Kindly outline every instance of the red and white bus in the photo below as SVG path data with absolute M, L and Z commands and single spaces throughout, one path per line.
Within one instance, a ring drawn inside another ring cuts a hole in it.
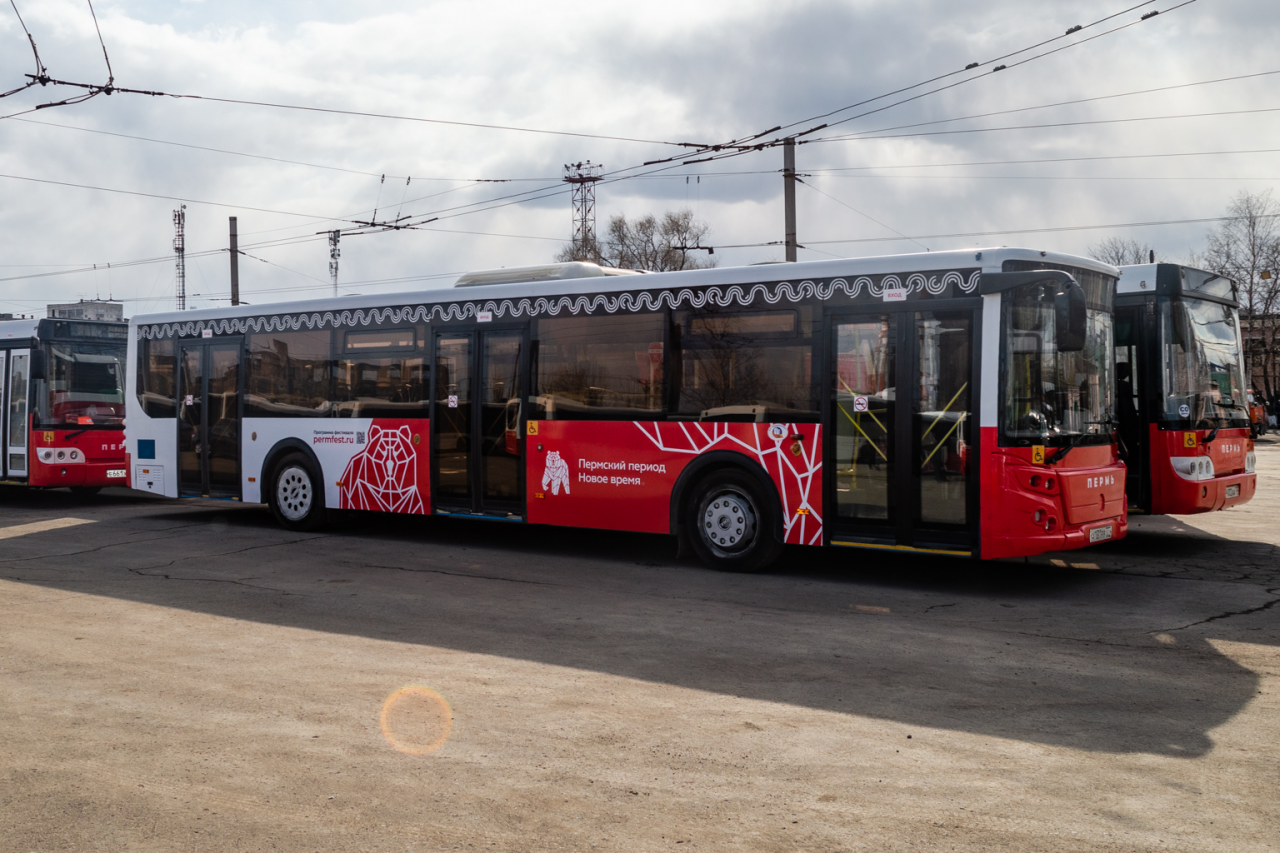
M 1078 547 L 1126 535 L 1125 471 L 1113 438 L 1112 313 L 1117 270 L 1094 260 L 1023 249 L 986 249 L 640 275 L 581 263 L 467 274 L 449 289 L 143 316 L 131 320 L 127 437 L 135 488 L 166 496 L 222 498 L 269 504 L 280 523 L 293 528 L 317 527 L 330 509 L 442 515 L 676 535 L 710 565 L 733 570 L 759 570 L 785 545 L 840 546 L 996 558 Z
M 46 319 L 0 320 L 0 452 L 0 482 L 35 487 L 69 487 L 80 494 L 91 494 L 108 485 L 126 485 L 127 469 L 123 429 L 127 323 Z
M 1255 492 L 1255 457 L 1242 355 L 1242 339 L 1235 282 L 1216 274 L 1174 264 L 1149 264 L 1122 267 L 1116 300 L 1117 411 L 1123 455 L 1129 468 L 1128 499 L 1132 510 L 1155 514 L 1189 514 L 1223 509 L 1249 501 Z

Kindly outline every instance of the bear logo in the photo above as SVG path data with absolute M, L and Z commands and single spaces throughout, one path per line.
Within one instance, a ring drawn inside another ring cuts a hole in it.
M 549 451 L 546 457 L 546 464 L 542 480 L 543 489 L 550 488 L 552 495 L 557 495 L 562 485 L 567 496 L 570 492 L 570 472 L 567 462 L 562 459 L 558 451 Z

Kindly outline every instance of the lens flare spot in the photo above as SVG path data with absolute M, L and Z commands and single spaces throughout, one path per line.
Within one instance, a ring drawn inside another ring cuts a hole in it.
M 452 712 L 446 700 L 436 691 L 420 686 L 406 686 L 392 693 L 383 704 L 380 714 L 380 730 L 392 748 L 409 755 L 421 756 L 430 754 L 440 749 L 450 736 L 452 725 Z

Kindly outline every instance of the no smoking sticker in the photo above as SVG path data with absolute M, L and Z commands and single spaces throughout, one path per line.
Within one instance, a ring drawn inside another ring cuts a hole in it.
M 865 396 L 855 396 L 854 401 L 854 412 L 864 412 L 868 411 L 869 405 L 869 398 Z

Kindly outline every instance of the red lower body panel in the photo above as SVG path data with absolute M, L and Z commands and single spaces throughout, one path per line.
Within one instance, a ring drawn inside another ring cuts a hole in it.
M 1102 541 L 1123 538 L 1127 533 L 1127 504 L 1124 490 L 1126 471 L 1113 446 L 1076 447 L 1060 465 L 1034 463 L 1032 447 L 999 448 L 995 428 L 982 428 L 981 533 L 980 537 L 981 557 L 988 559 L 1031 556 L 1052 551 L 1081 548 Z M 1056 451 L 1048 450 L 1050 460 Z

